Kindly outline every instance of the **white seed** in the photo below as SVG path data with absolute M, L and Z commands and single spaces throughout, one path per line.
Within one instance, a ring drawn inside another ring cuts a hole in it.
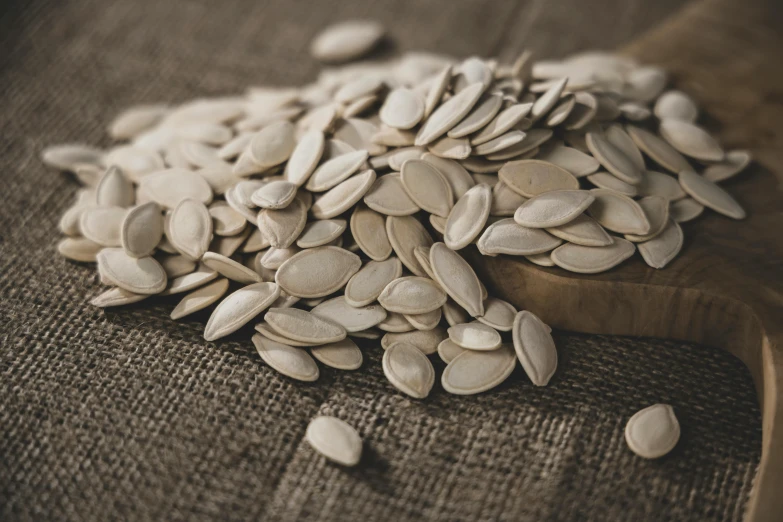
M 325 344 L 339 341 L 345 338 L 347 334 L 346 330 L 338 324 L 307 311 L 294 308 L 269 308 L 264 317 L 265 323 L 280 335 L 297 341 L 318 344 Z
M 125 216 L 121 228 L 121 239 L 122 245 L 128 255 L 135 257 L 143 257 L 152 253 L 162 238 L 163 232 L 163 219 L 160 206 L 153 202 L 149 202 L 131 209 Z
M 562 244 L 561 240 L 540 229 L 521 226 L 510 218 L 497 221 L 488 227 L 479 240 L 477 245 L 480 252 L 485 255 L 507 254 L 512 255 L 532 255 L 547 252 Z
M 357 432 L 349 425 L 343 421 L 334 417 L 320 416 L 312 420 L 306 429 L 306 438 L 309 444 L 319 453 L 329 460 L 344 466 L 354 466 L 358 464 L 361 458 L 362 450 L 362 441 Z
M 253 137 L 249 146 L 249 150 L 252 158 L 256 164 L 263 168 L 268 168 L 285 162 L 290 156 L 293 151 L 296 144 L 295 139 L 295 128 L 293 124 L 287 121 L 277 121 L 266 126 Z
M 382 122 L 390 127 L 407 130 L 412 128 L 420 122 L 424 116 L 424 101 L 414 91 L 404 88 L 397 88 L 390 92 L 380 110 L 379 115 Z
M 734 219 L 743 219 L 747 216 L 745 211 L 730 194 L 714 183 L 710 181 L 690 170 L 686 170 L 679 173 L 679 182 L 683 189 L 694 199 L 703 205 Z
M 168 286 L 160 295 L 173 295 L 189 291 L 199 287 L 217 278 L 218 273 L 202 264 L 200 264 L 196 270 L 189 273 L 170 280 Z
M 648 459 L 658 458 L 667 454 L 676 446 L 680 436 L 680 426 L 671 406 L 663 404 L 657 404 L 638 411 L 630 418 L 625 429 L 625 439 L 630 449 L 640 457 Z
M 484 315 L 477 317 L 478 321 L 491 327 L 499 331 L 511 331 L 513 326 L 514 319 L 517 313 L 516 308 L 509 303 L 500 299 L 493 297 L 489 297 L 484 304 Z
M 225 236 L 233 236 L 239 234 L 245 230 L 247 222 L 242 214 L 241 214 L 224 202 L 221 201 L 212 203 L 209 208 L 209 213 L 213 220 L 213 231 L 216 235 Z
M 338 216 L 355 205 L 360 200 L 366 195 L 376 180 L 376 173 L 372 170 L 367 170 L 342 182 L 321 196 L 315 201 L 310 210 L 315 218 L 320 219 L 329 219 Z
M 344 232 L 347 227 L 347 222 L 342 219 L 333 219 L 331 220 L 318 220 L 307 224 L 297 240 L 297 246 L 301 248 L 313 248 L 327 244 L 336 239 Z
M 359 368 L 362 364 L 363 360 L 363 356 L 361 351 L 351 338 L 347 338 L 340 341 L 319 346 L 312 347 L 311 352 L 312 356 L 323 364 L 336 369 L 345 370 L 354 370 Z
M 53 168 L 65 171 L 73 171 L 77 165 L 88 164 L 101 165 L 103 160 L 104 153 L 99 149 L 85 145 L 79 144 L 66 144 L 46 147 L 41 154 L 41 158 L 44 164 Z
M 209 268 L 234 281 L 245 284 L 251 284 L 263 281 L 258 273 L 227 257 L 213 252 L 206 252 L 201 259 L 202 263 Z
M 549 233 L 556 237 L 575 244 L 587 246 L 607 246 L 613 242 L 612 238 L 595 220 L 584 214 L 583 214 L 563 225 L 546 229 Z
M 404 314 L 420 314 L 429 312 L 441 307 L 446 301 L 447 295 L 438 285 L 431 280 L 423 277 L 401 277 L 388 284 L 378 298 L 379 302 L 386 310 Z
M 330 159 L 320 165 L 312 174 L 309 178 L 305 186 L 309 191 L 316 192 L 323 192 L 328 190 L 347 179 L 359 169 L 366 161 L 369 153 L 365 150 L 356 150 Z
M 450 212 L 446 222 L 444 234 L 444 242 L 451 250 L 459 250 L 470 244 L 480 233 L 488 219 L 491 207 L 492 195 L 490 186 L 486 184 L 478 184 L 471 188 L 459 199 Z
M 264 209 L 271 209 L 275 210 L 287 208 L 296 196 L 298 187 L 294 184 L 284 180 L 273 180 L 257 189 L 251 196 L 251 200 L 253 204 Z
M 435 75 L 430 83 L 430 87 L 426 94 L 424 116 L 425 118 L 429 117 L 440 102 L 452 78 L 452 65 L 446 65 Z
M 345 298 L 347 303 L 354 307 L 361 307 L 370 304 L 375 301 L 387 285 L 402 276 L 402 264 L 398 258 L 391 257 L 383 261 L 371 261 L 365 264 L 348 282 L 345 288 Z
M 273 270 L 277 270 L 286 261 L 301 251 L 300 247 L 294 246 L 286 248 L 279 248 L 269 247 L 266 251 L 258 253 L 257 256 L 259 263 L 264 269 Z
M 619 124 L 611 124 L 606 130 L 605 136 L 606 140 L 630 160 L 636 166 L 639 171 L 644 172 L 646 167 L 642 153 L 632 139 Z
M 523 226 L 531 228 L 547 228 L 561 226 L 573 220 L 593 204 L 595 199 L 593 194 L 587 191 L 575 190 L 563 190 L 544 193 L 527 201 L 516 210 L 513 221 Z
M 338 247 L 330 246 L 325 246 L 305 250 L 297 254 L 281 265 L 276 274 L 275 279 L 282 289 L 290 295 L 302 298 L 314 298 L 326 296 L 342 288 L 353 275 L 361 268 L 362 262 L 357 255 Z
M 122 248 L 105 248 L 96 255 L 101 280 L 108 281 L 112 284 L 133 293 L 146 295 L 159 293 L 165 289 L 167 281 L 167 276 L 161 265 L 152 257 L 135 258 L 127 255 Z
M 258 333 L 252 336 L 252 340 L 259 355 L 265 363 L 280 373 L 288 377 L 305 382 L 312 382 L 317 380 L 319 376 L 319 369 L 312 357 L 303 349 L 292 347 L 282 343 L 271 340 Z
M 518 124 L 524 118 L 529 114 L 532 107 L 532 103 L 524 103 L 510 106 L 502 111 L 479 132 L 471 137 L 471 144 L 475 146 L 483 144 L 503 134 Z
M 650 224 L 650 228 L 648 233 L 644 235 L 625 234 L 625 238 L 633 242 L 644 242 L 652 239 L 662 232 L 669 219 L 669 202 L 664 198 L 660 196 L 649 196 L 637 201 L 644 212 Z
M 279 343 L 294 347 L 311 347 L 318 346 L 318 343 L 306 342 L 299 341 L 292 339 L 280 334 L 276 331 L 272 329 L 269 325 L 262 321 L 254 326 L 255 330 L 266 338 Z M 279 301 L 279 297 L 275 302 Z
M 527 311 L 520 311 L 515 318 L 512 332 L 513 336 L 513 345 L 519 360 L 532 383 L 537 386 L 546 386 L 556 371 L 558 359 L 555 345 L 548 327 L 535 315 Z
M 371 50 L 380 40 L 384 34 L 384 28 L 379 24 L 371 21 L 359 20 L 352 20 L 330 26 L 320 32 L 312 41 L 310 47 L 310 52 L 316 59 L 327 62 L 342 62 L 359 58 Z
M 113 139 L 120 140 L 130 139 L 153 126 L 165 116 L 169 109 L 164 105 L 138 105 L 126 109 L 116 116 L 109 126 L 108 130 L 109 134 Z
M 373 260 L 378 261 L 382 261 L 390 256 L 392 252 L 392 247 L 387 235 L 385 218 L 381 215 L 363 205 L 357 205 L 352 214 L 350 224 L 350 230 L 354 239 L 362 251 Z
M 438 309 L 422 314 L 404 314 L 406 319 L 413 326 L 418 330 L 424 331 L 431 330 L 438 326 L 442 317 L 442 312 L 440 306 Z
M 437 108 L 433 112 L 422 125 L 417 135 L 415 142 L 415 146 L 420 146 L 427 145 L 443 135 L 450 130 L 471 111 L 483 91 L 484 86 L 480 83 L 476 83 L 467 87 L 460 92 L 449 99 Z
M 675 201 L 687 197 L 676 177 L 662 173 L 653 171 L 647 171 L 644 176 L 641 184 L 637 186 L 639 196 L 660 196 L 670 201 Z
M 576 190 L 580 187 L 578 180 L 566 170 L 548 162 L 537 160 L 523 160 L 506 163 L 498 173 L 499 178 L 517 193 L 527 197 L 533 197 L 548 192 L 559 190 Z
M 451 138 L 460 138 L 465 137 L 483 128 L 495 117 L 502 107 L 503 97 L 497 94 L 486 95 L 475 107 L 460 123 L 450 130 L 447 135 Z
M 483 315 L 484 311 L 480 281 L 471 266 L 458 254 L 439 241 L 431 247 L 429 255 L 430 265 L 435 279 L 451 298 L 471 315 L 475 317 Z
M 448 336 L 445 330 L 439 327 L 429 330 L 413 330 L 398 332 L 391 332 L 384 335 L 381 341 L 381 345 L 383 349 L 387 349 L 395 344 L 402 343 L 411 345 L 415 347 L 425 355 L 429 355 L 435 353 L 439 344 Z
M 141 180 L 140 187 L 150 199 L 166 209 L 173 209 L 182 201 L 186 199 L 192 199 L 206 205 L 211 203 L 213 195 L 212 190 L 204 178 L 192 171 L 180 168 L 172 168 L 147 175 Z
M 73 238 L 65 238 L 58 243 L 58 252 L 63 256 L 74 261 L 85 262 L 95 262 L 97 254 L 102 250 L 102 246 L 88 239 L 81 237 L 75 237 Z
M 209 247 L 212 237 L 213 226 L 211 217 L 205 205 L 197 200 L 185 199 L 179 203 L 172 213 L 168 225 L 168 231 L 167 235 L 173 246 L 184 256 L 195 261 L 199 260 Z
M 609 190 L 625 196 L 633 197 L 639 195 L 639 185 L 632 185 L 607 172 L 601 171 L 587 176 L 587 180 L 598 188 Z
M 445 339 L 438 345 L 437 352 L 440 358 L 447 364 L 448 364 L 459 355 L 470 350 L 467 350 L 459 346 L 449 339 Z M 514 363 L 516 363 L 516 356 L 513 357 Z M 474 352 L 478 354 L 482 352 Z
M 604 189 L 594 189 L 589 191 L 595 199 L 589 209 L 590 215 L 604 227 L 614 232 L 624 234 L 647 235 L 651 229 L 650 222 L 642 209 L 637 202 L 626 196 Z
M 417 160 L 426 152 L 426 149 L 422 147 L 406 147 L 404 148 L 399 148 L 386 154 L 390 168 L 398 172 L 402 170 L 402 165 L 408 160 L 414 159 Z
M 433 165 L 446 179 L 451 187 L 454 198 L 459 199 L 468 190 L 476 184 L 468 172 L 458 162 L 448 159 L 439 157 L 430 153 L 426 153 L 420 158 Z
M 244 287 L 232 293 L 223 300 L 212 313 L 205 328 L 204 335 L 205 340 L 212 341 L 230 334 L 234 332 L 246 324 L 271 305 L 280 295 L 280 287 L 273 283 L 261 282 Z
M 558 146 L 544 148 L 537 158 L 543 161 L 551 163 L 564 169 L 576 177 L 584 177 L 597 171 L 600 165 L 598 161 L 591 156 L 571 147 Z
M 499 349 L 483 352 L 467 350 L 451 359 L 443 373 L 441 382 L 443 389 L 450 393 L 460 395 L 471 395 L 481 393 L 496 387 L 507 379 L 511 374 L 516 366 L 516 357 L 514 351 L 510 345 L 504 344 Z
M 639 148 L 657 163 L 671 172 L 676 174 L 683 170 L 689 170 L 691 167 L 687 160 L 674 148 L 656 135 L 636 126 L 628 125 L 626 129 L 628 133 Z
M 127 145 L 114 148 L 108 152 L 104 160 L 106 165 L 119 167 L 124 174 L 133 181 L 137 182 L 147 175 L 165 168 L 165 163 L 159 153 L 153 150 Z
M 405 216 L 413 214 L 419 211 L 420 209 L 407 193 L 404 188 L 399 174 L 387 174 L 377 178 L 372 186 L 365 196 L 364 199 L 365 204 L 372 209 L 382 214 L 392 216 Z
M 190 293 L 183 298 L 171 312 L 170 317 L 175 320 L 179 319 L 208 307 L 220 300 L 228 289 L 229 285 L 228 279 L 223 278 Z
M 135 197 L 132 184 L 123 174 L 118 167 L 112 166 L 106 172 L 100 180 L 96 188 L 95 198 L 97 205 L 106 207 L 111 206 L 126 208 L 133 204 Z
M 304 228 L 307 220 L 307 209 L 303 203 L 298 199 L 294 199 L 286 208 L 276 210 L 274 209 L 264 209 L 259 212 L 257 218 L 257 224 L 262 234 L 269 242 L 272 247 L 279 248 L 287 248 L 295 242 Z
M 416 347 L 406 343 L 400 342 L 387 348 L 383 356 L 382 363 L 384 374 L 393 386 L 404 393 L 414 398 L 423 399 L 428 396 L 434 383 L 435 375 L 434 369 L 428 358 Z
M 736 150 L 728 152 L 722 162 L 711 165 L 704 170 L 703 177 L 708 180 L 717 183 L 731 178 L 746 168 L 751 160 L 751 156 L 749 152 L 744 150 Z
M 551 258 L 550 253 L 543 253 L 541 254 L 536 254 L 525 256 L 529 261 L 539 266 L 547 267 L 551 267 L 555 266 L 555 265 Z
M 553 251 L 550 256 L 553 263 L 560 267 L 573 272 L 590 274 L 606 271 L 621 263 L 633 255 L 635 248 L 633 243 L 619 237 L 615 237 L 611 245 L 600 247 L 583 246 L 570 243 L 564 244 Z
M 386 318 L 377 325 L 377 326 L 381 331 L 393 333 L 402 333 L 414 331 L 415 327 L 408 321 L 404 315 L 392 312 L 388 312 Z
M 517 208 L 523 204 L 528 198 L 520 195 L 508 187 L 505 183 L 501 181 L 494 185 L 492 189 L 492 205 L 490 211 L 490 216 L 499 216 L 504 217 L 509 216 L 513 216 Z
M 118 207 L 95 207 L 85 209 L 80 216 L 79 229 L 84 237 L 94 242 L 106 247 L 116 247 L 121 246 L 121 233 L 122 225 L 128 213 L 126 209 Z
M 428 247 L 432 245 L 433 241 L 431 237 L 419 220 L 411 216 L 398 217 L 389 215 L 386 219 L 386 233 L 393 249 L 404 266 L 410 270 L 414 275 L 421 276 L 426 275 L 426 272 L 416 258 L 415 253 L 415 247 Z
M 494 350 L 500 347 L 502 340 L 499 332 L 493 328 L 485 324 L 478 322 L 472 322 L 456 325 L 448 328 L 448 334 L 450 339 L 456 344 L 463 348 L 472 350 L 485 351 Z
M 89 302 L 94 306 L 102 308 L 121 306 L 138 302 L 149 297 L 149 295 L 141 294 L 137 294 L 118 287 L 107 290 L 94 298 Z
M 429 152 L 439 157 L 446 159 L 465 159 L 471 154 L 472 150 L 471 146 L 467 138 L 459 138 L 441 137 L 427 146 Z
M 683 246 L 684 236 L 679 224 L 673 220 L 669 219 L 663 230 L 655 237 L 638 245 L 639 251 L 646 263 L 651 267 L 659 269 L 664 267 L 677 256 Z
M 670 215 L 672 219 L 678 223 L 681 223 L 693 220 L 700 215 L 704 210 L 704 206 L 689 197 L 678 201 L 671 202 L 670 207 Z
M 662 120 L 670 119 L 684 121 L 690 123 L 694 123 L 698 116 L 698 109 L 694 101 L 687 95 L 681 91 L 671 90 L 660 95 L 655 104 L 654 109 L 655 116 Z
M 560 79 L 556 82 L 543 94 L 534 103 L 530 112 L 531 116 L 534 121 L 540 118 L 549 112 L 555 105 L 558 101 L 568 81 L 568 77 Z
M 633 185 L 638 185 L 642 180 L 643 173 L 639 166 L 630 158 L 613 144 L 603 135 L 599 133 L 589 132 L 586 135 L 586 144 L 593 156 L 610 172 L 621 180 Z
M 453 196 L 450 185 L 438 169 L 431 164 L 422 160 L 414 159 L 404 162 L 400 177 L 405 190 L 417 206 L 430 213 L 443 217 L 447 217 L 453 205 Z

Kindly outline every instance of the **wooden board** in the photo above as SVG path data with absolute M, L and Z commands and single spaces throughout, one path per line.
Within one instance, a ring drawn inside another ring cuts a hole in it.
M 472 261 L 494 292 L 520 308 L 532 310 L 555 328 L 590 333 L 659 337 L 692 341 L 730 350 L 748 366 L 755 382 L 762 406 L 763 424 L 762 457 L 745 520 L 754 522 L 783 520 L 783 195 L 780 190 L 783 173 L 783 77 L 780 62 L 783 26 L 782 8 L 775 1 L 735 2 L 728 0 L 709 0 L 695 4 L 629 46 L 625 51 L 646 63 L 660 64 L 673 73 L 675 85 L 693 95 L 709 117 L 708 126 L 720 135 L 727 148 L 751 148 L 758 163 L 725 185 L 749 212 L 747 220 L 734 221 L 707 210 L 701 218 L 683 225 L 686 241 L 681 255 L 662 271 L 649 268 L 638 254 L 618 268 L 599 275 L 576 275 L 557 268 L 542 268 L 512 257 L 485 258 L 472 251 Z

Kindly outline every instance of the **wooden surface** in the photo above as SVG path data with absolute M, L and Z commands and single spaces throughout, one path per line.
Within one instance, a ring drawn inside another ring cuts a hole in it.
M 762 404 L 763 420 L 762 458 L 746 516 L 747 522 L 783 521 L 783 195 L 780 188 L 783 175 L 783 75 L 780 66 L 783 20 L 779 3 L 712 0 L 695 4 L 629 46 L 625 51 L 646 63 L 660 64 L 673 73 L 675 85 L 694 95 L 710 119 L 705 123 L 721 136 L 727 148 L 751 148 L 758 163 L 725 185 L 749 212 L 747 220 L 735 221 L 706 210 L 702 217 L 683 226 L 686 241 L 681 255 L 662 271 L 649 268 L 638 255 L 614 270 L 598 275 L 572 274 L 558 268 L 542 268 L 512 257 L 475 258 L 478 269 L 497 293 L 518 307 L 535 312 L 555 328 L 590 333 L 661 337 L 692 341 L 730 350 L 750 368 Z

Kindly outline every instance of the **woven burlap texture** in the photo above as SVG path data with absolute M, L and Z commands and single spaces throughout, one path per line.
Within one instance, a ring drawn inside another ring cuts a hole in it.
M 58 217 L 72 203 L 77 185 L 71 177 L 45 169 L 37 157 L 46 144 L 76 141 L 107 146 L 105 123 L 122 108 L 134 103 L 175 102 L 202 95 L 233 94 L 252 84 L 300 84 L 313 79 L 318 69 L 306 52 L 310 35 L 330 21 L 367 16 L 385 22 L 401 50 L 423 49 L 454 54 L 511 57 L 527 45 L 547 57 L 591 47 L 613 48 L 680 8 L 680 1 L 566 0 L 561 2 L 464 0 L 304 1 L 268 0 L 8 1 L 0 7 L 0 345 L 0 520 L 292 520 L 489 521 L 740 520 L 760 455 L 760 415 L 749 373 L 737 359 L 711 348 L 670 342 L 555 333 L 559 356 L 559 370 L 547 388 L 535 388 L 519 368 L 498 390 L 475 397 L 450 396 L 437 385 L 427 401 L 415 401 L 393 390 L 382 375 L 379 344 L 364 345 L 365 365 L 356 373 L 323 369 L 319 382 L 309 385 L 285 379 L 260 361 L 246 331 L 212 344 L 203 340 L 204 313 L 174 324 L 167 316 L 177 299 L 160 299 L 119 310 L 100 311 L 87 303 L 101 289 L 93 267 L 65 261 L 56 255 Z M 672 403 L 682 424 L 682 440 L 670 456 L 651 462 L 633 456 L 623 441 L 624 422 L 638 409 L 658 402 Z M 366 442 L 363 464 L 347 470 L 325 462 L 302 439 L 308 421 L 317 414 L 335 415 L 354 425 Z

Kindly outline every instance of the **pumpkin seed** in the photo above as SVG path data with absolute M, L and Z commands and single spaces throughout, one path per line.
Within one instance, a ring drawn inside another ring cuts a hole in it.
M 435 353 L 439 344 L 448 336 L 445 330 L 439 326 L 431 330 L 415 330 L 404 332 L 390 332 L 384 335 L 381 341 L 382 348 L 387 350 L 392 346 L 396 344 L 407 344 L 416 347 L 419 351 L 425 355 L 429 355 Z
M 402 277 L 393 281 L 386 286 L 378 298 L 378 302 L 388 311 L 406 314 L 421 314 L 429 312 L 441 307 L 446 302 L 447 294 L 429 278 L 415 277 Z
M 264 317 L 265 323 L 279 334 L 293 340 L 310 343 L 324 344 L 339 341 L 345 338 L 347 334 L 346 330 L 338 324 L 306 311 L 294 308 L 269 308 Z
M 439 241 L 431 247 L 429 255 L 430 264 L 435 279 L 450 297 L 471 315 L 475 317 L 483 315 L 485 311 L 482 302 L 480 281 L 471 266 L 458 254 Z
M 448 333 L 449 337 L 454 343 L 463 348 L 471 350 L 484 351 L 494 350 L 500 347 L 502 340 L 498 331 L 487 325 L 477 321 L 475 322 L 460 324 L 448 328 Z
M 198 261 L 209 247 L 212 236 L 212 219 L 206 206 L 201 202 L 190 199 L 185 199 L 178 204 L 171 215 L 167 235 L 173 246 L 184 256 L 191 260 Z
M 466 191 L 453 207 L 446 221 L 444 232 L 444 242 L 451 250 L 459 250 L 472 243 L 484 227 L 491 209 L 492 195 L 490 186 L 485 184 L 478 184 Z
M 190 293 L 183 298 L 172 311 L 170 315 L 172 319 L 176 320 L 208 307 L 221 299 L 228 289 L 229 285 L 228 279 L 223 278 Z
M 589 214 L 605 228 L 614 232 L 625 234 L 645 235 L 650 233 L 651 225 L 646 215 L 638 203 L 626 196 L 604 189 L 594 189 L 590 191 L 595 199 L 589 208 Z
M 298 380 L 308 382 L 316 381 L 319 376 L 319 369 L 312 357 L 304 350 L 271 340 L 258 333 L 252 336 L 252 340 L 259 355 L 266 364 L 285 376 Z
M 135 258 L 126 254 L 122 248 L 103 248 L 96 256 L 99 271 L 102 280 L 108 281 L 112 284 L 133 293 L 147 295 L 160 293 L 166 288 L 167 276 L 161 265 L 153 258 L 149 256 L 140 258 Z
M 533 384 L 537 386 L 546 386 L 556 371 L 558 359 L 554 342 L 545 324 L 535 315 L 527 311 L 520 311 L 515 318 L 512 331 L 514 349 L 521 364 Z
M 460 395 L 471 395 L 481 393 L 496 387 L 507 379 L 511 374 L 516 366 L 516 357 L 511 345 L 505 344 L 499 348 L 491 351 L 476 351 L 466 350 L 451 359 L 443 373 L 441 383 L 444 389 L 450 393 Z
M 402 169 L 400 177 L 403 187 L 410 197 L 418 207 L 432 214 L 447 218 L 453 205 L 453 196 L 451 187 L 439 170 L 431 164 L 422 160 L 413 159 L 405 162 Z
M 657 269 L 664 268 L 669 262 L 673 260 L 680 251 L 683 245 L 684 237 L 681 228 L 677 223 L 669 218 L 663 230 L 653 238 L 638 245 L 639 251 L 646 263 L 650 266 Z
M 693 199 L 689 198 L 676 201 L 670 203 L 670 215 L 673 220 L 678 223 L 686 222 L 694 219 L 700 215 L 701 215 L 705 207 Z
M 376 180 L 376 173 L 372 170 L 366 170 L 361 173 L 354 176 L 340 183 L 318 198 L 310 209 L 314 217 L 318 219 L 329 219 L 338 216 L 353 206 L 366 195 Z
M 572 190 L 561 190 L 557 191 L 546 192 L 530 199 L 521 205 L 514 214 L 514 221 L 520 225 L 531 228 L 548 228 L 561 226 L 573 220 L 594 203 L 595 197 L 590 191 Z
M 568 171 L 551 163 L 539 160 L 523 160 L 506 163 L 498 173 L 499 178 L 517 193 L 530 198 L 548 192 L 559 190 L 576 190 L 580 187 L 578 180 Z
M 280 294 L 280 287 L 273 283 L 261 282 L 249 285 L 234 292 L 224 299 L 216 308 L 211 315 L 206 326 L 204 333 L 205 340 L 212 341 L 233 333 L 253 319 L 272 304 Z
M 648 459 L 659 458 L 670 452 L 676 445 L 680 436 L 680 426 L 671 406 L 663 404 L 656 404 L 638 411 L 630 418 L 625 428 L 625 439 L 630 449 L 640 457 Z
M 428 247 L 432 245 L 433 241 L 431 237 L 419 220 L 411 216 L 398 217 L 394 216 L 390 216 L 386 218 L 386 233 L 393 249 L 397 256 L 406 268 L 411 271 L 414 275 L 421 276 L 426 275 L 426 272 L 416 258 L 415 253 L 415 248 L 420 246 L 424 247 Z
M 362 307 L 376 301 L 385 287 L 394 280 L 400 278 L 402 274 L 402 264 L 398 258 L 392 257 L 382 261 L 371 261 L 365 264 L 348 282 L 345 288 L 345 299 L 348 304 L 354 307 Z
M 393 386 L 404 393 L 414 398 L 423 399 L 428 396 L 434 383 L 435 373 L 430 361 L 421 351 L 414 346 L 403 342 L 399 342 L 387 348 L 383 356 L 382 363 L 384 374 Z
M 357 205 L 352 214 L 350 224 L 350 230 L 353 237 L 360 249 L 371 259 L 377 261 L 382 261 L 390 256 L 392 252 L 392 247 L 386 232 L 386 225 L 385 218 L 381 215 L 363 205 Z
M 206 252 L 201 259 L 202 263 L 209 268 L 217 272 L 227 278 L 245 284 L 251 284 L 263 281 L 258 273 L 227 257 L 213 252 Z
M 615 237 L 611 245 L 596 247 L 585 246 L 567 243 L 555 249 L 550 256 L 553 263 L 558 266 L 572 272 L 590 274 L 608 270 L 618 265 L 633 255 L 635 248 L 634 244 L 624 239 Z
M 482 93 L 484 88 L 483 84 L 479 83 L 475 83 L 467 87 L 457 94 L 452 97 L 435 109 L 422 125 L 418 133 L 414 144 L 417 146 L 423 146 L 432 142 L 450 130 L 471 111 Z
M 316 59 L 327 62 L 342 62 L 356 59 L 367 53 L 378 44 L 384 34 L 384 28 L 379 24 L 371 21 L 357 20 L 344 22 L 327 27 L 314 38 L 310 46 L 310 52 Z
M 347 282 L 361 267 L 361 260 L 357 255 L 338 247 L 330 246 L 323 246 L 302 251 L 281 265 L 276 274 L 275 279 L 282 289 L 290 295 L 302 298 L 314 298 L 326 296 L 342 288 Z
M 311 355 L 320 362 L 332 368 L 343 370 L 354 370 L 359 368 L 362 364 L 363 360 L 363 356 L 361 351 L 355 343 L 349 338 L 339 341 L 311 348 Z
M 680 171 L 679 178 L 680 184 L 687 194 L 703 205 L 734 219 L 743 219 L 747 216 L 745 211 L 730 194 L 712 182 L 690 170 Z
M 118 287 L 107 290 L 94 298 L 89 302 L 93 305 L 102 308 L 121 306 L 138 302 L 150 296 L 147 295 L 134 293 Z

